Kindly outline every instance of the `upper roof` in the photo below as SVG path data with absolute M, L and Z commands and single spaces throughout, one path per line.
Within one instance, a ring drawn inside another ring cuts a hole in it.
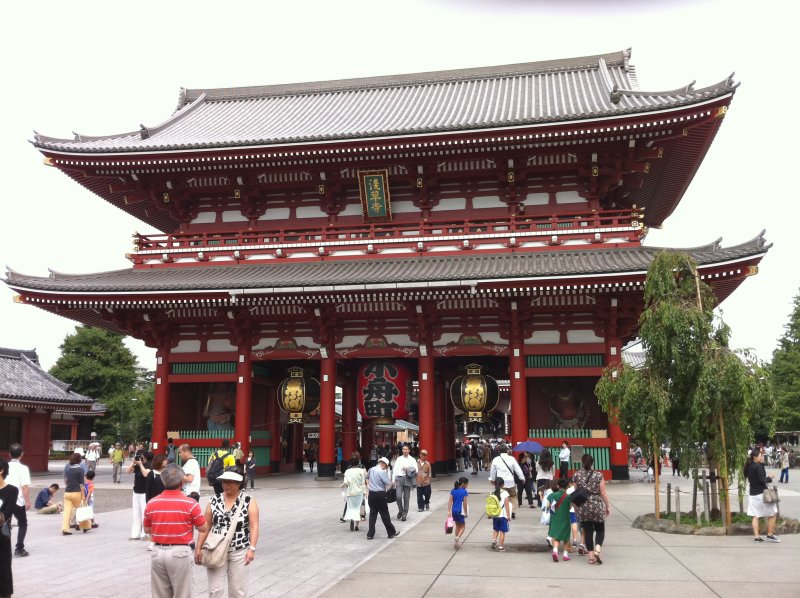
M 75 139 L 58 139 L 36 134 L 33 142 L 39 149 L 85 153 L 147 152 L 222 147 L 236 147 L 403 136 L 455 131 L 488 129 L 611 117 L 670 109 L 698 103 L 731 93 L 737 86 L 730 76 L 714 85 L 695 90 L 692 83 L 671 91 L 656 92 L 640 91 L 629 50 L 601 55 L 507 65 L 366 78 L 255 87 L 204 89 L 182 89 L 177 110 L 162 124 L 125 133 L 98 137 L 75 134 Z
M 51 272 L 50 277 L 32 277 L 8 269 L 6 283 L 17 290 L 99 294 L 143 292 L 217 291 L 258 290 L 253 292 L 282 293 L 304 291 L 341 291 L 395 287 L 399 289 L 432 283 L 451 283 L 454 287 L 474 282 L 498 282 L 527 278 L 577 277 L 645 272 L 660 248 L 639 246 L 627 248 L 595 248 L 472 255 L 468 254 L 441 256 L 427 254 L 420 257 L 302 262 L 283 261 L 256 265 L 189 266 L 149 269 L 129 269 L 78 275 Z M 741 245 L 722 248 L 719 239 L 713 243 L 684 251 L 703 267 L 739 261 L 765 254 L 771 246 L 766 244 L 762 234 Z
M 70 385 L 59 380 L 45 371 L 39 366 L 38 357 L 35 350 L 28 351 L 4 348 L 0 348 L 0 402 L 4 403 L 9 402 L 31 404 L 43 407 L 80 406 L 88 410 L 92 407 L 93 399 L 74 392 L 70 390 Z

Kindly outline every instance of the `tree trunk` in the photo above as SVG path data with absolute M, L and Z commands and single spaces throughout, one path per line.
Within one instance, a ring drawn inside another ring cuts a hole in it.
M 660 519 L 660 495 L 659 491 L 660 483 L 659 469 L 660 451 L 657 441 L 654 442 L 653 463 L 655 486 L 655 515 L 656 519 Z
M 721 477 L 722 485 L 721 492 L 723 493 L 724 501 L 722 508 L 727 533 L 730 533 L 732 524 L 728 480 L 729 473 L 727 463 L 727 448 L 722 408 L 720 405 L 719 414 L 719 424 L 721 439 L 722 449 L 720 457 L 721 461 L 720 471 L 725 473 Z

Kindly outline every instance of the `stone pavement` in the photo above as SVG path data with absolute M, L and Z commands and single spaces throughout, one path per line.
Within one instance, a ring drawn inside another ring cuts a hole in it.
M 485 473 L 469 476 L 472 505 L 463 549 L 454 552 L 451 536 L 443 534 L 447 497 L 456 476 L 435 479 L 431 512 L 419 513 L 413 507 L 406 522 L 395 523 L 401 535 L 389 541 L 379 520 L 375 540 L 365 540 L 365 523 L 359 532 L 349 532 L 348 525 L 338 522 L 344 506 L 338 482 L 317 482 L 309 472 L 258 479 L 254 494 L 261 508 L 261 536 L 256 559 L 250 569 L 250 595 L 254 597 L 281 596 L 347 596 L 402 592 L 403 598 L 476 595 L 513 591 L 567 590 L 596 597 L 641 595 L 689 598 L 697 596 L 749 597 L 757 593 L 785 596 L 800 596 L 800 535 L 782 536 L 782 544 L 755 544 L 750 536 L 716 537 L 681 536 L 646 532 L 629 526 L 637 515 L 653 510 L 653 485 L 633 482 L 608 484 L 613 513 L 607 524 L 603 566 L 590 566 L 576 554 L 570 562 L 552 563 L 546 547 L 537 509 L 521 508 L 506 541 L 508 553 L 493 552 L 489 547 L 492 527 L 483 514 L 483 503 L 489 488 Z M 130 475 L 120 484 L 110 483 L 110 467 L 102 465 L 98 473 L 97 498 L 102 505 L 104 493 L 117 510 L 98 509 L 98 530 L 61 537 L 59 517 L 30 513 L 26 546 L 32 556 L 13 560 L 16 596 L 71 595 L 87 598 L 149 596 L 149 554 L 145 542 L 129 541 L 131 509 L 124 502 L 132 484 Z M 800 471 L 792 470 L 792 483 L 780 486 L 783 512 L 794 517 L 800 512 Z M 60 480 L 63 464 L 53 463 L 50 475 L 35 476 L 33 486 L 37 489 Z M 205 569 L 193 568 L 195 596 L 208 596 Z M 664 482 L 679 480 L 666 475 Z

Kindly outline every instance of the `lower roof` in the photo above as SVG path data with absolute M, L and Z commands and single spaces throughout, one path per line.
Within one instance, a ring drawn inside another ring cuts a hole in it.
M 48 373 L 39 366 L 38 359 L 35 351 L 29 351 L 0 348 L 0 404 L 15 404 L 50 409 L 89 412 L 93 407 L 94 402 L 91 398 L 74 392 L 70 389 L 70 385 L 59 380 Z
M 254 294 L 365 290 L 435 286 L 457 286 L 569 277 L 580 278 L 645 272 L 653 259 L 663 248 L 641 246 L 621 248 L 591 247 L 579 249 L 564 248 L 545 251 L 493 254 L 469 254 L 440 256 L 433 254 L 405 258 L 380 256 L 364 259 L 294 262 L 290 259 L 257 265 L 238 264 L 164 267 L 149 269 L 129 269 L 77 275 L 52 272 L 48 277 L 31 276 L 8 270 L 4 282 L 19 292 L 37 292 L 75 295 L 138 293 L 157 294 L 208 291 L 248 292 Z M 763 256 L 772 245 L 766 244 L 763 232 L 746 243 L 723 248 L 718 240 L 708 245 L 684 250 L 702 267 L 738 262 Z

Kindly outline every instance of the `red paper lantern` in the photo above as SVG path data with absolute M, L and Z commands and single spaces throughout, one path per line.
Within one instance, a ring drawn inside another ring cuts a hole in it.
M 289 415 L 288 423 L 302 423 L 306 417 L 318 408 L 320 400 L 320 384 L 315 378 L 306 377 L 303 368 L 295 367 L 288 368 L 289 376 L 281 382 L 277 390 L 277 397 L 280 408 Z
M 378 424 L 392 424 L 397 419 L 408 419 L 407 403 L 411 395 L 411 375 L 409 370 L 402 361 L 376 359 L 365 363 L 359 370 L 357 382 L 358 396 L 358 408 L 362 418 L 371 419 Z

